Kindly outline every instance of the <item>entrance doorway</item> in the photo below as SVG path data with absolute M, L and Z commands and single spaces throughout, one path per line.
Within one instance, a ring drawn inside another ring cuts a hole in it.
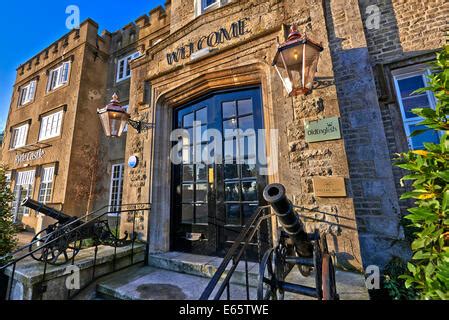
M 174 115 L 174 127 L 184 133 L 179 142 L 178 149 L 182 163 L 173 165 L 172 172 L 173 176 L 172 231 L 172 249 L 197 254 L 219 256 L 223 256 L 240 233 L 248 220 L 260 205 L 264 205 L 262 194 L 267 182 L 267 177 L 261 173 L 261 168 L 266 162 L 264 133 L 260 131 L 263 127 L 262 102 L 260 88 L 247 88 L 238 90 L 213 93 L 175 110 Z

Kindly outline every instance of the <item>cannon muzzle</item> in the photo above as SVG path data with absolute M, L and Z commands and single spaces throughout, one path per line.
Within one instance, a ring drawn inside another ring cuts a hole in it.
M 29 208 L 43 214 L 56 220 L 60 223 L 63 224 L 68 223 L 75 220 L 77 218 L 69 216 L 62 212 L 55 209 L 49 207 L 28 197 L 23 200 L 24 201 L 20 205 Z
M 270 204 L 278 218 L 279 223 L 292 241 L 299 256 L 304 257 L 313 257 L 313 247 L 312 243 L 309 239 L 303 224 L 294 210 L 291 202 L 286 195 L 286 190 L 284 186 L 280 184 L 270 184 L 265 189 L 263 193 L 264 199 Z

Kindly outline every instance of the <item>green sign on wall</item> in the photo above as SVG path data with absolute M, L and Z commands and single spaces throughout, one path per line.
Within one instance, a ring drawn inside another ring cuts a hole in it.
M 306 142 L 310 143 L 315 142 L 335 140 L 342 139 L 341 134 L 339 117 L 333 117 L 314 121 L 306 121 L 305 126 L 305 132 Z

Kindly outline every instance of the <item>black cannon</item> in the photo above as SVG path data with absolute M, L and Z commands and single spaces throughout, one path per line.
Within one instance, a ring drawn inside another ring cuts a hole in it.
M 96 245 L 107 245 L 121 247 L 126 246 L 132 243 L 127 232 L 125 232 L 125 237 L 122 239 L 117 238 L 111 230 L 107 219 L 100 220 L 96 219 L 92 219 L 92 221 L 85 221 L 79 218 L 69 216 L 62 212 L 49 207 L 27 197 L 21 204 L 21 205 L 36 211 L 54 219 L 56 223 L 50 225 L 34 236 L 29 248 L 33 259 L 53 265 L 62 265 L 73 259 L 80 251 L 83 245 L 83 241 L 90 239 Z M 41 246 L 42 250 L 38 250 Z
M 293 204 L 287 199 L 285 187 L 279 184 L 273 184 L 266 187 L 264 191 L 264 198 L 271 206 L 282 228 L 278 241 L 278 245 L 265 253 L 260 266 L 260 273 L 258 291 L 258 300 L 272 299 L 276 300 L 284 298 L 285 291 L 308 296 L 323 300 L 339 300 L 336 287 L 335 270 L 332 257 L 329 253 L 325 234 L 320 234 L 318 230 L 311 234 L 307 233 L 303 223 L 294 209 Z M 286 282 L 285 280 L 296 265 L 304 277 L 309 277 L 314 270 L 316 288 Z

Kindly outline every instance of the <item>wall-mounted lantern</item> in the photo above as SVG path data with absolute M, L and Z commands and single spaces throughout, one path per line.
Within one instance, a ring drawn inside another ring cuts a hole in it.
M 131 120 L 131 116 L 127 112 L 119 103 L 119 97 L 115 94 L 114 94 L 110 103 L 106 107 L 97 110 L 97 114 L 99 115 L 105 135 L 108 137 L 121 137 L 127 124 L 136 129 L 138 133 L 145 131 L 154 127 L 154 125 L 146 122 Z
M 322 46 L 303 36 L 299 33 L 295 24 L 293 24 L 290 29 L 290 33 L 286 42 L 278 45 L 278 49 L 274 60 L 273 65 L 281 79 L 285 88 L 290 96 L 304 95 L 310 93 L 313 87 L 314 79 L 317 69 L 320 53 L 324 50 Z

